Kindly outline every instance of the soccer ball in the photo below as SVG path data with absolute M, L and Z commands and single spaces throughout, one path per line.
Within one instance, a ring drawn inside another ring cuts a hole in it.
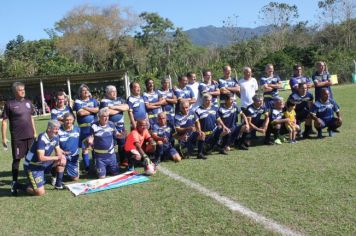
M 155 164 L 151 162 L 152 163 L 147 164 L 144 168 L 144 172 L 147 176 L 151 176 L 155 174 L 156 172 L 156 168 Z

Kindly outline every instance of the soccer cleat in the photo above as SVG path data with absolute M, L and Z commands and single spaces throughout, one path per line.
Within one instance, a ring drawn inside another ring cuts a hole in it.
M 56 177 L 51 177 L 51 185 L 54 186 L 55 186 L 56 182 Z
M 274 140 L 274 144 L 281 145 L 282 143 L 283 142 L 279 139 L 275 139 L 277 140 Z
M 54 188 L 57 190 L 63 190 L 64 188 L 63 184 L 59 185 L 55 185 Z
M 197 160 L 198 159 L 206 160 L 208 158 L 206 156 L 202 154 L 198 154 L 197 156 Z
M 15 181 L 14 180 L 11 184 L 11 188 L 10 189 L 11 193 L 13 196 L 17 196 L 18 192 L 17 186 L 17 182 Z

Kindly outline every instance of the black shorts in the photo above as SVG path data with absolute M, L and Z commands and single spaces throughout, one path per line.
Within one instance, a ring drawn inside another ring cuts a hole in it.
M 24 158 L 28 151 L 29 151 L 34 140 L 34 138 L 28 138 L 30 139 L 18 140 L 11 140 L 11 144 L 12 154 L 13 159 L 19 159 Z

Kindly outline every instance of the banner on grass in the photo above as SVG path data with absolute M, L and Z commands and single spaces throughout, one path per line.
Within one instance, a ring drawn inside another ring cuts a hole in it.
M 150 179 L 149 178 L 134 171 L 130 171 L 132 172 L 127 172 L 123 174 L 110 177 L 102 179 L 92 180 L 87 182 L 79 183 L 75 183 L 66 185 L 66 186 L 75 196 L 93 193 L 121 187 L 148 181 Z

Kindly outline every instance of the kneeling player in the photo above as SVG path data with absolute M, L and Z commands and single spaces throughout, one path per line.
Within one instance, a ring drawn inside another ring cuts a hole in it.
M 59 130 L 60 124 L 57 120 L 50 120 L 48 123 L 46 132 L 41 133 L 37 138 L 33 144 L 29 152 L 27 153 L 24 164 L 24 170 L 27 176 L 29 183 L 27 190 L 28 193 L 37 196 L 41 196 L 45 194 L 44 183 L 45 185 L 45 174 L 51 170 L 53 166 L 57 166 L 57 177 L 55 187 L 57 189 L 63 189 L 62 182 L 64 167 L 66 163 L 66 159 L 61 150 L 59 146 L 59 139 L 57 135 Z M 56 156 L 50 156 L 54 150 L 55 152 Z
M 88 144 L 93 147 L 93 151 L 95 163 L 95 167 L 97 172 L 98 178 L 105 178 L 108 172 L 112 175 L 117 175 L 119 172 L 116 156 L 114 148 L 116 138 L 120 138 L 123 134 L 117 131 L 115 125 L 109 121 L 109 109 L 105 108 L 100 109 L 98 114 L 99 120 L 91 125 L 90 131 L 91 135 L 88 139 Z
M 136 124 L 136 129 L 132 130 L 127 137 L 124 148 L 125 151 L 128 156 L 129 165 L 128 170 L 130 171 L 134 170 L 135 166 L 142 165 L 147 165 L 151 162 L 148 156 L 149 153 L 154 153 L 155 149 L 155 144 L 154 140 L 149 133 L 147 127 L 148 125 L 146 120 L 138 120 Z M 146 147 L 146 142 L 148 144 Z
M 59 135 L 59 143 L 62 150 L 66 158 L 66 166 L 65 168 L 68 176 L 74 181 L 79 180 L 79 150 L 78 146 L 79 142 L 80 131 L 79 126 L 73 125 L 74 121 L 74 117 L 72 113 L 66 113 L 63 117 L 63 125 L 60 127 L 58 135 Z
M 152 129 L 152 136 L 153 138 L 156 142 L 157 143 L 155 155 L 155 164 L 158 165 L 160 161 L 167 160 L 165 159 L 170 159 L 178 163 L 181 159 L 181 157 L 174 147 L 172 146 L 172 142 L 174 130 L 173 126 L 167 125 L 167 117 L 165 112 L 162 112 L 158 114 L 157 120 L 158 124 L 155 124 Z

